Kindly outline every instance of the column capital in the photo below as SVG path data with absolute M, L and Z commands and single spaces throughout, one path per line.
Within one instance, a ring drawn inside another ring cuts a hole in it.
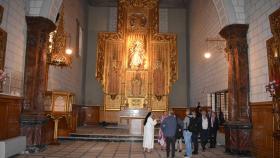
M 249 26 L 248 24 L 234 24 L 226 26 L 218 33 L 222 36 L 220 37 L 222 37 L 226 40 L 227 44 L 227 49 L 230 49 L 243 47 L 247 48 L 247 33 Z
M 42 17 L 26 16 L 26 20 L 27 26 L 28 29 L 33 30 L 43 31 L 49 33 L 55 30 L 56 29 L 56 25 L 49 19 Z
M 271 31 L 273 35 L 274 36 L 278 39 L 280 39 L 280 9 L 279 9 L 273 13 L 269 16 L 270 25 L 271 29 Z

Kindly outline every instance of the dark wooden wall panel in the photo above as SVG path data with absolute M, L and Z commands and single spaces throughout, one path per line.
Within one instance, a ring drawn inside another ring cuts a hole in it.
M 273 135 L 272 137 L 273 131 L 273 119 L 272 106 L 272 102 L 260 102 L 258 103 L 251 103 L 252 115 L 252 120 L 253 128 L 252 133 L 253 149 L 253 153 L 256 158 L 272 158 L 273 156 Z
M 85 116 L 85 111 L 82 109 L 83 105 L 73 104 L 72 108 L 73 106 L 73 111 L 76 115 L 77 123 L 77 127 L 82 126 L 84 124 Z
M 188 108 L 172 108 L 173 111 L 175 115 L 181 119 L 181 120 L 185 120 L 184 119 L 186 115 L 185 116 L 186 110 Z
M 23 98 L 10 96 L 0 95 L 0 136 L 0 140 L 6 139 L 18 136 L 20 135 L 20 117 L 22 101 L 22 99 Z
M 85 106 L 81 109 L 84 110 L 84 125 L 94 125 L 99 123 L 99 108 L 101 107 L 97 106 Z M 117 123 L 117 120 L 116 121 Z

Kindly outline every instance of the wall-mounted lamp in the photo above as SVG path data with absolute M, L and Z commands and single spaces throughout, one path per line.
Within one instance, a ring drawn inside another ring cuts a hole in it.
M 216 38 L 208 38 L 206 39 L 207 45 L 207 50 L 204 54 L 204 58 L 208 59 L 211 58 L 213 52 L 215 53 L 224 53 L 224 50 L 226 42 L 225 40 L 218 37 L 214 37 Z M 213 51 L 214 52 L 209 51 L 209 46 L 212 46 L 210 47 L 212 51 L 213 49 L 215 51 Z
M 71 43 L 71 36 L 70 33 L 67 37 L 68 41 L 68 46 L 67 44 L 65 52 L 67 55 L 71 55 L 72 54 Z

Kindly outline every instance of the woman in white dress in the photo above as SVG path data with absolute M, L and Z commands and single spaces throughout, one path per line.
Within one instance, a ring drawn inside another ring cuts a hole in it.
M 154 144 L 154 126 L 157 124 L 157 120 L 155 120 L 151 117 L 154 115 L 150 112 L 149 112 L 146 117 L 144 121 L 144 129 L 143 144 L 144 152 L 151 152 L 152 148 L 153 150 Z

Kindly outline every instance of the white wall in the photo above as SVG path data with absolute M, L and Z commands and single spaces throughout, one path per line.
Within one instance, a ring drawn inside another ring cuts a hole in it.
M 2 21 L 1 28 L 7 32 L 7 43 L 6 47 L 5 66 L 5 71 L 12 73 L 11 91 L 10 92 L 5 88 L 3 93 L 9 93 L 22 95 L 23 91 L 24 68 L 25 62 L 26 39 L 26 34 L 25 9 L 25 4 L 23 0 L 1 0 L 0 3 L 4 8 L 4 13 Z
M 172 87 L 172 88 L 169 99 L 169 106 L 172 107 L 186 107 L 188 102 L 187 97 L 188 96 L 187 91 L 188 88 L 187 83 L 187 52 L 186 45 L 187 41 L 186 30 L 187 25 L 186 18 L 186 10 L 184 9 L 168 9 L 168 32 L 175 33 L 177 36 L 178 59 L 178 79 Z
M 219 19 L 218 13 L 214 4 L 212 1 L 198 0 L 193 0 L 190 4 L 190 17 L 189 22 L 190 26 L 190 75 L 189 73 L 190 81 L 190 106 L 195 106 L 199 101 L 203 107 L 207 105 L 207 93 L 213 92 L 221 90 L 227 89 L 228 76 L 227 63 L 226 59 L 223 53 L 215 53 L 215 49 L 210 49 L 214 44 L 208 43 L 209 51 L 213 52 L 211 59 L 206 59 L 202 56 L 207 50 L 207 46 L 206 39 L 209 38 L 217 37 L 219 32 L 221 29 L 221 25 Z M 219 5 L 222 6 L 222 4 Z
M 190 7 L 191 8 L 190 15 L 190 56 L 190 81 L 191 105 L 195 105 L 199 101 L 201 101 L 202 105 L 206 105 L 206 92 L 213 92 L 227 88 L 227 64 L 223 55 L 207 60 L 202 57 L 202 53 L 208 48 L 204 40 L 208 37 L 212 37 L 218 35 L 218 33 L 225 25 L 236 23 L 243 23 L 249 24 L 249 28 L 247 36 L 249 59 L 250 92 L 250 102 L 255 102 L 270 101 L 271 98 L 265 90 L 265 86 L 268 82 L 268 66 L 267 57 L 266 40 L 272 37 L 271 31 L 270 29 L 268 16 L 274 11 L 280 7 L 280 0 L 222 0 L 213 0 L 213 2 L 209 1 L 206 3 L 202 0 L 193 0 Z
M 5 63 L 5 69 L 7 72 L 11 72 L 12 76 L 11 89 L 10 93 L 6 87 L 4 93 L 17 94 L 18 92 L 21 96 L 23 92 L 24 69 L 25 63 L 26 41 L 26 36 L 27 28 L 25 18 L 26 15 L 31 16 L 42 16 L 48 18 L 53 21 L 56 17 L 57 11 L 60 8 L 61 0 L 52 1 L 50 0 L 43 1 L 25 0 L 1 0 L 0 3 L 4 8 L 4 15 L 2 21 L 1 28 L 7 32 L 8 36 L 7 41 Z M 50 67 L 49 74 L 49 80 L 48 90 L 65 90 L 74 92 L 76 95 L 76 102 L 81 104 L 82 100 L 82 88 L 83 56 L 78 58 L 74 55 L 73 59 L 73 63 L 71 68 L 66 68 L 62 69 L 58 68 Z M 79 21 L 84 30 L 86 31 L 86 27 L 87 19 L 86 21 L 87 11 L 87 0 L 80 1 L 72 0 L 66 0 L 64 6 L 65 4 L 65 31 L 71 34 L 71 46 L 75 47 L 76 41 L 76 17 Z M 84 45 L 84 51 L 86 48 Z M 84 37 L 86 34 L 84 32 Z
M 75 50 L 72 55 L 73 62 L 71 67 L 67 67 L 63 68 L 58 67 L 50 66 L 49 72 L 48 85 L 48 90 L 56 90 L 69 91 L 75 93 L 75 102 L 79 104 L 83 104 L 83 98 L 82 94 L 83 86 L 83 60 L 86 56 L 86 46 L 87 14 L 87 1 L 85 0 L 80 1 L 74 0 L 68 0 L 64 2 L 64 15 L 65 25 L 64 23 L 65 32 L 70 35 L 71 45 L 73 51 L 76 45 L 76 34 L 77 30 L 76 23 L 77 18 L 84 31 L 83 37 L 84 43 L 82 56 L 77 58 Z M 67 43 L 68 45 L 68 40 Z
M 95 78 L 96 60 L 96 51 L 97 37 L 97 33 L 103 31 L 116 31 L 117 15 L 117 8 L 95 7 L 90 7 L 89 11 L 88 22 L 88 45 L 87 58 L 85 90 L 85 104 L 90 105 L 103 105 L 103 94 L 101 85 L 97 82 Z M 159 9 L 160 18 L 159 16 L 160 21 L 159 28 L 160 32 L 173 32 L 177 34 L 178 41 L 179 65 L 179 80 L 175 84 L 172 89 L 170 96 L 170 105 L 178 107 L 187 105 L 187 79 L 186 75 L 187 71 L 186 60 L 187 62 L 186 53 L 186 17 L 186 9 Z
M 245 0 L 246 19 L 246 23 L 249 23 L 249 28 L 248 32 L 247 37 L 249 48 L 249 59 L 250 81 L 250 102 L 270 101 L 271 99 L 265 89 L 265 85 L 269 83 L 268 74 L 268 64 L 267 57 L 266 40 L 272 37 L 269 22 L 268 16 L 273 12 L 280 7 L 280 0 Z
M 108 30 L 109 22 L 108 23 L 109 16 L 109 12 L 110 8 L 102 7 L 89 7 L 88 24 L 88 38 L 87 42 L 88 42 L 87 47 L 86 70 L 85 91 L 85 104 L 88 105 L 103 105 L 103 94 L 101 85 L 99 84 L 95 78 L 96 62 L 97 36 L 98 32 L 102 31 L 106 31 Z

